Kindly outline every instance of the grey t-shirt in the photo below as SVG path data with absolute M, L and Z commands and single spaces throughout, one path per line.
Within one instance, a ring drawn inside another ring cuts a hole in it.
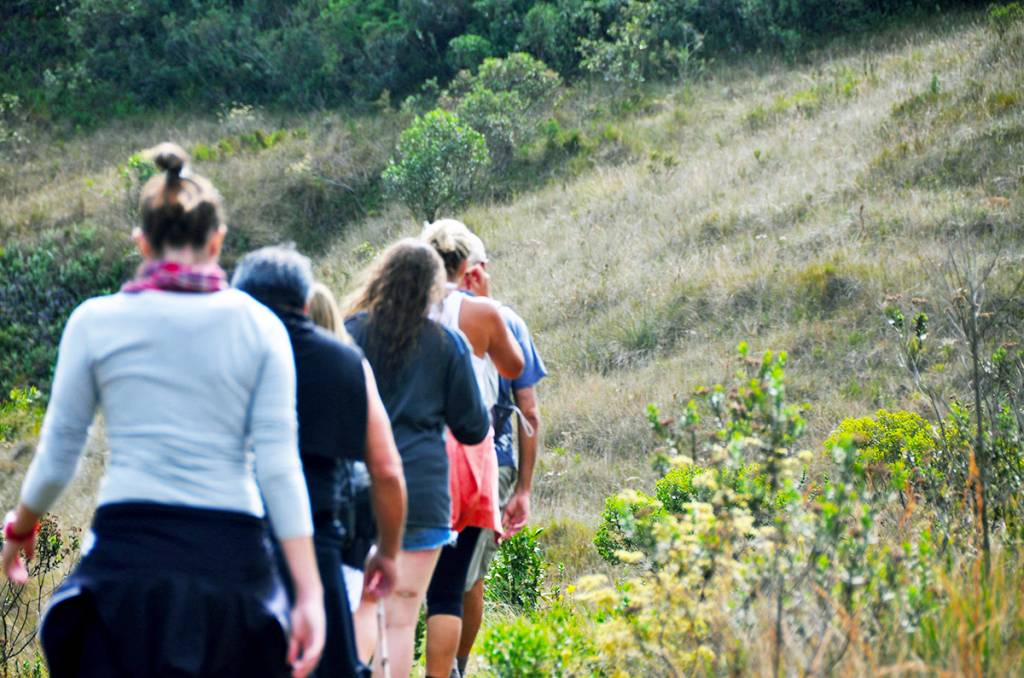
M 377 376 L 381 399 L 388 413 L 397 447 L 402 459 L 408 495 L 407 527 L 412 528 L 451 528 L 451 513 L 447 455 L 443 436 L 445 425 L 449 427 L 456 439 L 466 444 L 477 444 L 484 440 L 490 428 L 489 414 L 480 395 L 471 361 L 471 350 L 462 335 L 432 321 L 427 321 L 422 327 L 406 366 L 394 377 Z M 346 320 L 346 326 L 356 343 L 362 347 L 375 370 L 373 351 L 367 349 L 367 315 L 362 312 Z
M 243 292 L 230 290 L 203 294 L 160 291 L 115 294 L 86 300 L 70 317 L 62 337 L 51 398 L 44 421 L 40 443 L 22 487 L 22 501 L 35 512 L 46 512 L 73 476 L 97 406 L 103 411 L 111 457 L 99 493 L 99 504 L 140 501 L 237 511 L 262 517 L 265 505 L 278 538 L 312 535 L 312 521 L 297 449 L 295 370 L 287 331 L 273 313 Z

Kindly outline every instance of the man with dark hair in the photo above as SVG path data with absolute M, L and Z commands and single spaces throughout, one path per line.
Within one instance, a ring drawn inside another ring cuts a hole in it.
M 314 325 L 309 318 L 307 302 L 313 282 L 311 262 L 291 247 L 267 247 L 245 255 L 236 270 L 232 283 L 271 309 L 286 326 L 292 345 L 296 367 L 299 450 L 313 514 L 316 554 L 324 588 L 328 640 L 316 676 L 370 675 L 357 658 L 351 613 L 342 573 L 342 554 L 347 538 L 341 519 L 344 501 L 345 461 L 364 459 L 371 478 L 371 490 L 379 537 L 376 549 L 367 560 L 365 571 L 366 590 L 377 597 L 388 596 L 396 578 L 395 558 L 399 550 L 405 517 L 406 495 L 402 465 L 392 435 L 388 416 L 378 395 L 373 374 L 358 348 L 344 344 L 338 337 Z
M 548 374 L 526 324 L 512 309 L 503 305 L 499 310 L 524 355 L 524 367 L 518 378 L 511 380 L 500 378 L 498 400 L 493 410 L 492 416 L 499 467 L 499 497 L 502 510 L 503 539 L 509 538 L 521 530 L 529 519 L 532 482 L 539 444 L 540 415 L 535 386 Z M 462 633 L 457 655 L 457 668 L 460 674 L 465 673 L 467 662 L 482 621 L 485 575 L 497 549 L 497 535 L 492 531 L 483 529 L 470 565 L 463 602 L 464 607 Z M 459 284 L 460 288 L 478 296 L 491 297 L 490 277 L 487 271 L 488 261 L 483 242 L 474 234 L 466 272 Z M 518 466 L 513 447 L 513 418 L 518 421 Z

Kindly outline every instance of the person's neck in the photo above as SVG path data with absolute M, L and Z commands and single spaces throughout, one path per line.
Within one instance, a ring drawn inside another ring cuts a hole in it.
M 459 285 L 457 289 L 460 291 L 467 293 L 475 297 L 482 297 L 486 298 L 488 296 L 475 291 L 468 287 L 464 285 Z
M 195 248 L 184 247 L 180 248 L 170 248 L 164 249 L 160 255 L 154 258 L 155 260 L 188 266 L 199 267 L 209 266 L 217 263 L 217 259 L 202 251 L 197 251 Z

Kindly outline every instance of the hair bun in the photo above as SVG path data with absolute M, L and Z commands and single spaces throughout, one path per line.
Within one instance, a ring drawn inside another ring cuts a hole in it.
M 469 231 L 464 224 L 454 219 L 439 219 L 431 224 L 426 224 L 421 235 L 421 239 L 429 243 L 440 253 L 451 253 L 464 254 L 465 246 L 463 242 L 463 236 Z
M 178 145 L 170 142 L 166 142 L 147 150 L 146 155 L 151 158 L 156 166 L 160 169 L 166 172 L 172 177 L 179 177 L 188 161 L 187 153 Z

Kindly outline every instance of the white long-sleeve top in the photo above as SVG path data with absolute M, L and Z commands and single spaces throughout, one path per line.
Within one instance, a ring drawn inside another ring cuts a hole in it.
M 40 443 L 22 487 L 21 502 L 39 514 L 50 508 L 74 475 L 97 407 L 103 412 L 111 456 L 99 492 L 98 504 L 138 501 L 228 510 L 262 517 L 265 506 L 277 538 L 312 535 L 312 521 L 297 448 L 294 363 L 287 331 L 270 311 L 241 291 L 228 290 L 214 293 L 149 291 L 92 298 L 77 308 L 68 321 L 62 337 L 50 401 L 43 424 Z

